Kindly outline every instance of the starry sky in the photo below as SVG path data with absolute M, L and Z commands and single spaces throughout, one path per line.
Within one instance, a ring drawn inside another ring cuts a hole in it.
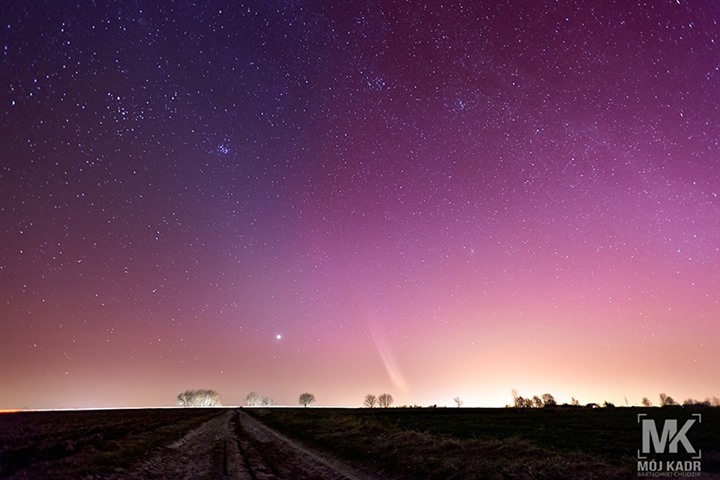
M 527 396 L 549 392 L 559 401 L 636 403 L 664 392 L 679 400 L 720 395 L 720 8 L 715 0 L 599 1 L 318 1 L 314 0 L 66 2 L 10 0 L 0 8 L 0 408 L 40 408 L 169 405 L 187 388 L 215 388 L 225 404 L 241 404 L 251 390 L 292 406 L 301 392 L 313 392 L 319 405 L 359 406 L 366 394 L 392 393 L 396 405 L 451 405 L 458 395 L 466 406 L 502 406 L 512 402 L 511 389 Z

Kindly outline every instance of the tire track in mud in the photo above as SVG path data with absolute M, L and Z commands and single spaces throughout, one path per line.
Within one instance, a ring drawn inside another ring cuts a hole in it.
M 248 414 L 236 409 L 233 421 L 239 450 L 251 479 L 256 480 L 286 479 L 299 480 L 366 480 L 365 476 L 359 474 L 348 467 L 319 453 L 306 449 L 283 435 L 269 428 Z
M 161 449 L 140 464 L 112 477 L 118 480 L 163 479 L 223 480 L 368 480 L 372 477 L 361 474 L 350 467 L 321 453 L 304 448 L 288 438 L 266 426 L 241 409 L 226 411 L 189 432 L 181 439 Z

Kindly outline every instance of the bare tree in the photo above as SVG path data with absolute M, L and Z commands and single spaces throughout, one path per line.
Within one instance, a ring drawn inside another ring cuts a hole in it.
M 249 406 L 256 406 L 260 404 L 261 398 L 260 394 L 257 394 L 259 393 L 253 391 L 249 393 L 246 397 L 246 404 Z
M 299 400 L 299 404 L 304 406 L 305 407 L 314 402 L 315 402 L 315 398 L 313 394 L 309 393 L 302 393 L 299 397 L 298 402 Z
M 269 406 L 274 405 L 274 399 L 270 397 L 263 397 L 261 401 L 261 404 L 264 406 Z
M 364 405 L 370 408 L 374 408 L 377 403 L 377 398 L 376 396 L 372 394 L 368 394 L 367 396 L 366 394 L 364 401 Z
M 524 408 L 525 404 L 525 400 L 521 395 L 520 397 L 516 389 L 512 389 L 513 401 L 513 403 L 514 407 L 519 408 Z
M 578 401 L 575 397 L 571 397 L 571 405 L 574 406 L 579 406 L 580 404 L 579 399 Z
M 453 399 L 456 404 L 458 408 L 462 406 L 464 402 L 459 398 L 461 397 L 456 397 Z
M 514 407 L 519 408 L 541 408 L 545 405 L 544 398 L 552 402 L 547 405 L 556 405 L 554 397 L 552 395 L 548 394 L 543 395 L 542 398 L 536 395 L 531 398 L 530 397 L 526 398 L 522 396 L 518 395 L 517 391 L 513 389 Z
M 196 390 L 187 390 L 183 392 L 176 397 L 177 401 L 177 405 L 186 407 L 190 406 L 197 407 L 202 407 L 221 406 L 220 395 L 215 390 L 201 389 Z
M 673 398 L 669 396 L 664 393 L 659 394 L 660 400 L 660 406 L 664 407 L 665 406 L 672 406 L 677 405 Z
M 202 393 L 203 403 L 202 401 L 202 406 L 221 406 L 220 396 L 219 393 L 213 390 L 204 390 Z
M 391 394 L 383 393 L 378 398 L 378 403 L 380 407 L 385 408 L 389 408 L 393 402 L 394 400 Z
M 556 400 L 555 400 L 553 395 L 547 393 L 542 395 L 542 401 L 545 407 L 552 406 L 556 406 L 557 404 Z
M 643 397 L 641 402 L 644 407 L 652 407 L 652 403 L 647 397 Z
M 190 391 L 186 391 L 177 395 L 176 400 L 176 404 L 179 406 L 189 406 L 190 400 Z

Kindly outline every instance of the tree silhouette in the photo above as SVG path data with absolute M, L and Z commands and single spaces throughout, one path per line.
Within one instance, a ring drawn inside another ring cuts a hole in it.
M 377 403 L 377 398 L 376 396 L 372 394 L 368 394 L 367 396 L 366 394 L 364 401 L 364 405 L 370 408 L 374 408 L 374 407 Z
M 652 403 L 647 397 L 643 397 L 642 400 L 642 405 L 646 407 L 652 407 Z
M 274 404 L 274 399 L 270 397 L 263 397 L 261 401 L 261 404 L 264 406 L 270 406 Z
M 391 394 L 383 393 L 378 398 L 378 403 L 380 407 L 385 408 L 389 408 L 391 404 L 392 404 L 394 400 Z
M 299 404 L 304 406 L 305 407 L 314 402 L 315 402 L 315 398 L 313 394 L 309 393 L 302 393 L 299 397 L 298 402 L 299 400 Z
M 519 408 L 524 408 L 528 406 L 532 406 L 532 400 L 529 400 L 530 399 L 527 400 L 523 397 L 519 395 L 517 391 L 514 388 L 512 391 L 514 407 Z M 528 400 L 530 403 L 530 405 L 527 405 Z
M 552 406 L 556 406 L 557 404 L 556 400 L 555 400 L 553 395 L 547 393 L 542 395 L 542 401 L 545 407 Z
M 461 397 L 456 397 L 453 399 L 456 404 L 458 408 L 462 406 L 464 402 L 459 398 Z
M 255 406 L 259 405 L 261 400 L 261 396 L 256 392 L 255 393 L 254 391 L 249 393 L 246 397 L 246 404 L 249 406 Z
M 518 395 L 517 391 L 513 389 L 512 391 L 514 402 L 514 407 L 519 408 L 539 408 L 556 406 L 557 403 L 553 395 L 548 393 L 543 394 L 541 397 L 536 395 L 531 398 L 530 397 L 526 398 Z M 573 398 L 572 401 L 574 405 L 579 405 L 579 402 Z
M 664 407 L 665 406 L 672 406 L 677 405 L 673 398 L 669 396 L 664 393 L 659 394 L 660 400 L 660 406 Z
M 200 407 L 221 406 L 220 399 L 220 395 L 215 390 L 200 389 L 196 390 L 187 390 L 176 396 L 177 401 L 177 405 L 187 407 L 191 406 L 196 407 Z

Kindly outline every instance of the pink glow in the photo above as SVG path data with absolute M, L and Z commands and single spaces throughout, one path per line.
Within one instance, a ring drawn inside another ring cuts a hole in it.
M 458 9 L 348 6 L 331 9 L 292 5 L 269 11 L 262 2 L 220 15 L 218 6 L 186 13 L 150 2 L 138 11 L 48 11 L 29 5 L 10 13 L 4 61 L 12 77 L 3 95 L 0 221 L 0 409 L 166 405 L 187 388 L 215 388 L 226 404 L 241 404 L 251 390 L 293 406 L 301 392 L 312 391 L 319 405 L 361 405 L 365 393 L 392 393 L 396 404 L 449 405 L 459 395 L 467 406 L 505 406 L 514 387 L 523 395 L 553 393 L 558 401 L 639 403 L 664 391 L 678 400 L 719 396 L 717 369 L 720 359 L 720 136 L 717 9 L 708 3 L 560 7 L 517 1 L 512 8 L 496 8 L 494 2 L 474 2 Z

